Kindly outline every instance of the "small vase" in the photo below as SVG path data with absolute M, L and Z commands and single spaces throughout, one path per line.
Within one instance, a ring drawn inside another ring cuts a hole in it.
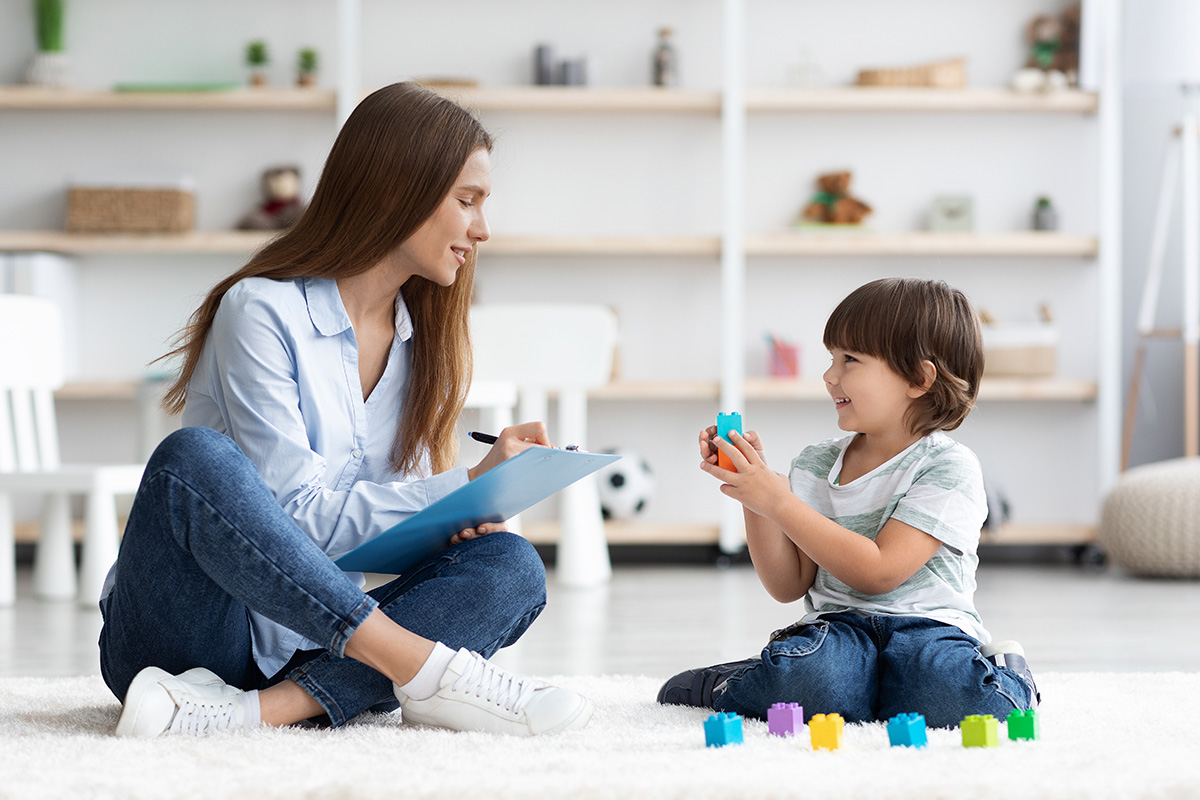
M 1058 227 L 1058 215 L 1056 209 L 1052 206 L 1047 205 L 1036 207 L 1033 214 L 1032 226 L 1034 230 L 1041 231 L 1055 231 Z
M 71 56 L 64 52 L 38 52 L 30 62 L 26 72 L 26 80 L 28 84 L 39 86 L 62 88 L 70 85 L 72 74 Z

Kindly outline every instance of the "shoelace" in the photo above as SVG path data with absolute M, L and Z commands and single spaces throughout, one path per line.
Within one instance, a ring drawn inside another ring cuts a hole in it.
M 168 732 L 195 735 L 230 729 L 240 724 L 235 715 L 238 704 L 238 697 L 231 697 L 220 701 L 186 699 L 182 701 L 172 721 Z
M 539 684 L 529 677 L 521 677 L 496 666 L 477 654 L 472 654 L 473 657 L 470 664 L 453 686 L 454 691 L 462 691 L 473 694 L 506 710 L 516 713 L 520 712 L 529 701 Z

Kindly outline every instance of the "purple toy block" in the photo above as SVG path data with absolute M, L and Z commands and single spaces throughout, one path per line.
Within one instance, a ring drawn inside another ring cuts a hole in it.
M 769 734 L 782 737 L 795 735 L 802 731 L 804 724 L 803 708 L 796 703 L 774 703 L 768 711 L 768 724 Z
M 706 747 L 719 747 L 731 744 L 741 744 L 743 740 L 743 732 L 742 719 L 738 714 L 730 712 L 720 712 L 709 717 L 704 724 Z
M 922 715 L 915 713 L 903 713 L 892 718 L 886 723 L 891 746 L 900 746 L 923 747 L 927 745 L 926 721 Z

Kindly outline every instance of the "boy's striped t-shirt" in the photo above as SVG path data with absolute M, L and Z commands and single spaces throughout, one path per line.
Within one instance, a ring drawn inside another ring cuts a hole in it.
M 806 610 L 804 621 L 816 620 L 821 614 L 851 610 L 869 614 L 920 616 L 952 624 L 985 643 L 991 639 L 973 605 L 979 536 L 987 511 L 980 464 L 972 451 L 940 431 L 922 438 L 877 469 L 845 485 L 838 483 L 845 451 L 856 434 L 808 446 L 792 463 L 789 477 L 793 493 L 827 518 L 873 541 L 887 521 L 894 518 L 925 532 L 943 543 L 934 556 L 903 584 L 886 594 L 868 595 L 855 591 L 819 567 L 813 584 L 805 598 Z

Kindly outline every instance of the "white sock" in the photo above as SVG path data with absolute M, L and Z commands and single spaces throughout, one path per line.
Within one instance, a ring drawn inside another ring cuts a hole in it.
M 414 678 L 407 683 L 398 687 L 400 692 L 412 699 L 419 700 L 425 700 L 433 696 L 440 687 L 440 682 L 450 662 L 456 656 L 456 651 L 437 641 L 432 652 Z
M 257 690 L 244 691 L 239 698 L 240 704 L 244 711 L 243 724 L 245 728 L 256 728 L 262 726 L 261 717 L 261 710 L 259 694 Z

